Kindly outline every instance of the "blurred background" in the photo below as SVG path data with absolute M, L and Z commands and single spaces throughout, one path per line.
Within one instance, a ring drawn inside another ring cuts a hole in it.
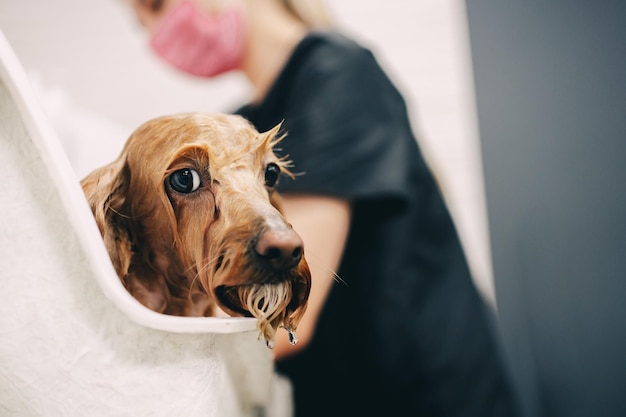
M 549 2 L 478 0 L 327 0 L 341 26 L 362 43 L 372 48 L 408 101 L 410 115 L 423 152 L 437 176 L 458 227 L 479 290 L 493 306 L 497 295 L 498 326 L 525 417 L 624 417 L 626 411 L 626 147 L 626 1 L 553 0 Z M 249 88 L 237 73 L 201 81 L 181 75 L 158 62 L 148 49 L 146 37 L 121 0 L 0 0 L 0 28 L 12 45 L 30 77 L 79 177 L 116 157 L 130 132 L 149 118 L 182 111 L 228 111 L 247 100 Z
M 240 74 L 228 74 L 212 80 L 196 79 L 177 72 L 158 61 L 147 46 L 148 38 L 123 0 L 0 0 L 0 26 L 30 76 L 80 178 L 96 167 L 109 162 L 116 157 L 131 131 L 152 117 L 183 111 L 229 111 L 246 100 L 249 92 L 247 83 Z M 373 49 L 407 99 L 416 134 L 427 157 L 436 172 L 459 228 L 478 287 L 490 303 L 495 301 L 490 267 L 485 208 L 471 83 L 470 60 L 464 2 L 459 0 L 420 1 L 408 0 L 393 0 L 382 7 L 379 0 L 329 0 L 328 5 L 342 28 Z

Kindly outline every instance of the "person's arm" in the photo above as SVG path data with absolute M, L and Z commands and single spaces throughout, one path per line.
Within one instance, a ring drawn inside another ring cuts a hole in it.
M 305 348 L 310 342 L 314 334 L 316 324 L 321 311 L 332 285 L 341 259 L 349 228 L 351 212 L 349 202 L 339 199 L 320 196 L 302 196 L 282 195 L 282 210 L 287 220 L 304 241 L 304 252 L 312 274 L 312 284 L 307 309 L 296 331 L 299 342 L 293 346 L 289 343 L 287 332 L 281 329 L 277 332 L 274 353 L 277 360 L 294 354 Z

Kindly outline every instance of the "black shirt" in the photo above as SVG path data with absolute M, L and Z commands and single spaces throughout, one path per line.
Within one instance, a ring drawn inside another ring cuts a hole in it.
M 345 283 L 335 282 L 320 318 L 314 339 L 305 352 L 277 364 L 277 370 L 291 378 L 295 395 L 296 417 L 313 416 L 416 415 L 513 416 L 507 384 L 482 301 L 472 283 L 466 261 L 453 223 L 437 185 L 421 154 L 410 124 L 404 100 L 368 49 L 335 32 L 312 32 L 300 42 L 262 104 L 241 107 L 237 112 L 248 119 L 261 131 L 269 130 L 282 121 L 287 136 L 280 144 L 278 154 L 289 155 L 295 166 L 296 180 L 282 178 L 278 190 L 283 194 L 296 193 L 332 196 L 351 201 L 352 219 L 348 240 L 338 274 Z

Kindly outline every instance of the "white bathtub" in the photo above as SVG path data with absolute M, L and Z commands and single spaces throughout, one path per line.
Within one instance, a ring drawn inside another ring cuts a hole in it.
M 0 416 L 168 416 L 291 416 L 290 384 L 275 374 L 271 353 L 259 339 L 254 319 L 232 318 L 184 318 L 161 315 L 145 308 L 127 293 L 115 274 L 77 179 L 29 84 L 27 77 L 5 38 L 0 34 Z

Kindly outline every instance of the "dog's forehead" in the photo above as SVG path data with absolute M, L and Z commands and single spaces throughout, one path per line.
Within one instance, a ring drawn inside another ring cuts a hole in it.
M 160 164 L 164 164 L 176 157 L 184 149 L 188 149 L 194 145 L 206 149 L 211 160 L 222 160 L 237 159 L 248 155 L 271 152 L 271 148 L 268 144 L 267 135 L 260 134 L 249 122 L 242 117 L 234 115 L 202 113 L 192 113 L 188 114 L 161 117 L 147 122 L 134 132 L 127 144 L 129 156 L 134 153 L 135 158 L 143 160 L 149 159 Z
M 192 132 L 184 138 L 185 143 L 208 145 L 211 150 L 216 153 L 233 153 L 238 151 L 244 153 L 249 152 L 259 147 L 260 134 L 247 123 L 241 123 L 244 121 L 234 118 L 225 123 L 222 121 L 214 121 L 207 123 L 197 122 L 197 132 Z

